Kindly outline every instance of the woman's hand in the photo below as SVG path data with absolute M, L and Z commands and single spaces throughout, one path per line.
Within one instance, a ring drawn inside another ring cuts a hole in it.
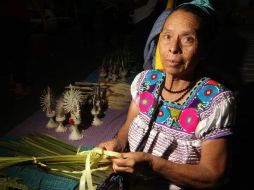
M 113 139 L 111 139 L 111 140 L 100 143 L 98 146 L 99 147 L 106 150 L 118 152 L 122 152 L 124 149 L 125 148 L 124 145 L 123 145 L 115 138 Z
M 134 173 L 135 169 L 138 163 L 139 164 L 145 162 L 149 162 L 149 155 L 148 153 L 140 152 L 129 152 L 127 153 L 123 153 L 123 159 L 113 158 L 112 160 L 113 164 L 112 167 L 115 173 L 116 172 L 123 172 Z
M 116 138 L 110 140 L 105 142 L 103 142 L 98 145 L 99 147 L 107 150 L 119 152 L 123 152 L 128 142 L 128 134 L 130 125 L 134 118 L 138 115 L 139 111 L 139 107 L 132 101 L 129 108 L 127 118 L 123 125 L 122 126 L 119 130 L 117 134 Z

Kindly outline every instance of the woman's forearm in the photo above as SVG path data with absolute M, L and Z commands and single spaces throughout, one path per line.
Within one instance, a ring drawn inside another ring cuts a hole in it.
M 127 144 L 128 140 L 128 134 L 131 123 L 138 114 L 139 113 L 139 109 L 137 105 L 132 101 L 129 107 L 127 118 L 125 122 L 122 126 L 118 132 L 118 133 L 116 137 L 117 140 L 121 147 L 123 148 L 122 151 L 124 150 Z
M 180 185 L 195 188 L 215 188 L 222 184 L 223 180 L 224 180 L 227 163 L 228 159 L 227 148 L 227 139 L 220 138 L 220 139 L 209 140 L 202 143 L 202 147 L 201 160 L 196 164 L 180 164 L 154 156 L 150 154 L 146 154 L 146 159 L 150 164 L 153 170 L 176 185 Z
M 115 138 L 117 141 L 117 143 L 121 151 L 123 151 L 125 148 L 127 144 L 128 140 L 128 127 L 127 127 L 124 125 L 123 125 L 118 132 L 116 137 Z
M 185 186 L 195 188 L 214 188 L 219 185 L 220 177 L 221 175 L 216 172 L 214 172 L 207 167 L 206 167 L 199 165 L 181 164 L 177 164 L 167 160 L 150 155 L 152 158 L 148 159 L 150 160 L 150 164 L 154 172 L 155 172 L 162 176 L 173 183 L 174 184 L 181 186 Z

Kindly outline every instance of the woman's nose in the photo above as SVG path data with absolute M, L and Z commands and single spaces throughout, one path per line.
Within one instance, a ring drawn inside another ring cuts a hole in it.
M 173 54 L 176 54 L 180 52 L 181 51 L 181 47 L 180 49 L 178 38 L 173 40 L 172 40 L 169 46 L 169 52 Z

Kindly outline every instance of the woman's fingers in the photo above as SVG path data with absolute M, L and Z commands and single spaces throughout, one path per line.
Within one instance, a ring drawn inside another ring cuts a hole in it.
M 112 167 L 115 173 L 116 172 L 125 172 L 132 173 L 134 172 L 135 160 L 133 159 L 125 158 L 127 159 L 122 159 L 112 158 Z
M 112 167 L 114 172 L 116 173 L 120 172 L 124 172 L 133 173 L 134 172 L 134 168 L 126 166 L 119 166 L 113 163 Z
M 123 159 L 112 159 L 112 162 L 119 166 L 122 166 L 125 167 L 123 166 L 132 167 L 135 165 L 135 160 L 131 158 L 127 158 Z
M 107 148 L 105 148 L 107 144 L 105 143 L 100 143 L 98 146 L 100 148 L 105 149 Z
M 99 147 L 106 150 L 115 151 L 115 150 L 117 146 L 117 142 L 113 139 L 105 142 L 100 143 L 98 146 Z

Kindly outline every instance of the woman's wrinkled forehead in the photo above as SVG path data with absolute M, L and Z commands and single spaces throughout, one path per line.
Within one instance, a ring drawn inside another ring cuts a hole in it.
M 165 31 L 170 30 L 174 28 L 175 29 L 189 30 L 198 31 L 199 29 L 200 24 L 200 20 L 199 17 L 192 13 L 179 9 L 180 10 L 176 10 L 169 15 L 165 21 L 162 31 Z

